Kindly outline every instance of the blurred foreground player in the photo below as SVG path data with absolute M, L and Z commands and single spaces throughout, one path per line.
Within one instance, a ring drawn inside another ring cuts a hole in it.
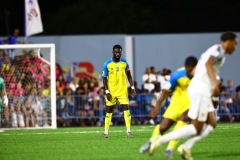
M 183 127 L 178 130 L 171 132 L 162 136 L 158 136 L 151 144 L 149 151 L 150 155 L 154 153 L 155 149 L 163 144 L 168 142 L 171 140 L 181 139 L 191 137 L 191 138 L 187 140 L 185 144 L 179 146 L 178 150 L 180 154 L 184 157 L 184 159 L 190 160 L 194 158 L 192 158 L 190 150 L 194 143 L 205 137 L 214 130 L 214 126 L 216 125 L 216 121 L 214 115 L 214 107 L 212 101 L 212 97 L 216 97 L 219 96 L 219 86 L 218 82 L 216 78 L 219 73 L 220 69 L 224 63 L 226 54 L 231 55 L 237 47 L 238 41 L 236 34 L 230 32 L 226 32 L 221 35 L 221 42 L 211 47 L 201 55 L 201 57 L 198 62 L 193 79 L 192 79 L 188 88 L 188 93 L 190 100 L 190 106 L 189 110 L 188 115 L 191 120 L 191 124 Z M 200 138 L 192 137 L 200 134 Z
M 175 122 L 176 124 L 173 130 L 176 130 L 187 124 L 188 120 L 187 114 L 189 109 L 190 101 L 187 94 L 187 88 L 190 83 L 190 81 L 193 76 L 193 72 L 197 63 L 197 58 L 192 56 L 186 58 L 185 62 L 184 67 L 181 68 L 172 73 L 170 79 L 165 85 L 162 90 L 162 92 L 156 106 L 151 112 L 151 116 L 154 117 L 158 114 L 159 110 L 160 112 L 161 105 L 170 93 L 172 93 L 172 98 L 171 96 L 170 104 L 164 114 L 160 124 L 156 126 L 154 130 L 153 131 L 151 139 L 140 148 L 140 153 L 144 153 L 148 151 L 152 142 L 156 137 L 156 136 L 164 134 Z M 177 146 L 178 142 L 177 140 L 170 142 L 165 152 L 165 156 L 166 158 L 170 158 L 172 157 L 172 153 L 176 146 Z

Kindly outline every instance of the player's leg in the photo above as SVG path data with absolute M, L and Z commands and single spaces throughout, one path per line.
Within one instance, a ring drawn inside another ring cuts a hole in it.
M 146 153 L 150 148 L 152 142 L 160 135 L 164 134 L 165 130 L 166 131 L 175 123 L 179 116 L 178 115 L 178 111 L 176 111 L 175 107 L 173 107 L 177 105 L 172 105 L 170 104 L 165 112 L 163 116 L 163 118 L 160 123 L 161 124 L 156 125 L 152 133 L 151 139 L 146 142 L 146 143 L 142 145 L 140 149 L 140 153 Z
M 133 135 L 131 135 L 131 129 L 130 131 L 131 125 L 131 116 L 129 108 L 129 105 L 127 104 L 121 104 L 121 106 L 124 112 L 124 117 L 126 128 L 126 133 L 128 138 L 129 138 Z
M 164 133 L 176 122 L 168 118 L 164 118 L 162 119 L 160 124 L 156 125 L 152 133 L 152 135 L 150 139 L 151 140 L 153 140 L 156 136 L 164 134 Z
M 129 100 L 127 95 L 123 95 L 118 97 L 117 98 L 124 112 L 124 117 L 126 128 L 126 135 L 128 138 L 132 137 L 131 130 L 130 131 L 131 125 L 131 114 L 129 108 Z
M 183 144 L 185 148 L 189 149 L 190 151 L 191 149 L 195 143 L 196 143 L 202 139 L 207 136 L 213 131 L 216 126 L 216 120 L 214 114 L 214 112 L 209 112 L 208 114 L 208 118 L 207 123 L 203 129 L 202 130 L 200 135 L 193 137 L 189 139 Z
M 103 138 L 108 138 L 108 132 L 112 118 L 112 116 L 114 105 L 112 106 L 106 106 L 106 110 L 105 123 L 105 130 L 104 131 Z
M 195 94 L 190 97 L 191 101 L 190 108 L 188 114 L 189 118 L 191 118 L 191 124 L 185 126 L 175 131 L 173 131 L 169 133 L 157 138 L 151 145 L 149 152 L 151 154 L 153 154 L 154 150 L 161 145 L 170 141 L 170 140 L 174 140 L 186 138 L 192 136 L 194 136 L 200 133 L 204 124 L 207 120 L 208 112 L 208 107 L 209 103 L 212 103 L 209 98 L 203 95 Z
M 112 118 L 113 109 L 116 103 L 116 98 L 112 97 L 112 100 L 110 101 L 108 101 L 106 97 L 106 110 L 105 123 L 105 127 L 104 134 L 101 136 L 104 138 L 108 138 L 108 132 Z
M 168 118 L 163 118 L 161 121 L 161 123 L 155 126 L 154 130 L 153 130 L 151 138 L 146 143 L 142 145 L 140 149 L 140 153 L 142 153 L 142 154 L 147 152 L 150 148 L 152 142 L 160 135 L 164 134 L 164 133 L 176 122 Z
M 188 117 L 187 113 L 188 115 L 188 109 L 186 110 L 182 113 L 182 115 L 178 121 L 177 122 L 173 130 L 177 130 L 182 127 L 188 124 L 186 123 L 189 121 Z M 168 158 L 172 158 L 172 153 L 174 149 L 175 149 L 179 142 L 179 140 L 171 140 L 169 143 L 165 152 L 165 157 Z

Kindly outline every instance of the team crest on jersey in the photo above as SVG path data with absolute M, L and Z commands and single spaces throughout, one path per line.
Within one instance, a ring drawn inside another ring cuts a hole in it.
M 201 113 L 200 117 L 201 115 L 201 117 L 205 117 L 205 113 Z
M 119 72 L 120 71 L 119 67 L 116 67 L 116 72 Z

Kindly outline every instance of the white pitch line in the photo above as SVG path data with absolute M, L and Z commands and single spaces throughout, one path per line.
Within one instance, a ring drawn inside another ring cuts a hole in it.
M 90 131 L 80 131 L 66 132 L 62 131 L 64 132 L 47 132 L 31 133 L 23 133 L 11 134 L 3 133 L 1 134 L 0 132 L 0 136 L 16 136 L 33 135 L 51 135 L 52 133 L 52 135 L 56 134 L 54 135 L 61 134 L 88 134 L 97 133 L 101 133 L 104 131 L 102 130 L 97 130 L 93 131 L 89 130 Z M 140 129 L 133 129 L 133 132 L 152 132 L 152 128 L 150 127 L 144 126 L 139 128 L 142 128 Z M 217 126 L 216 130 L 224 130 L 232 128 L 237 129 L 239 129 L 240 127 L 240 125 L 235 125 L 237 126 Z M 111 130 L 111 132 L 115 133 L 119 133 L 124 132 L 126 131 L 120 130 Z
M 52 135 L 56 134 L 54 135 L 61 134 L 82 134 L 97 133 L 102 133 L 103 131 L 104 130 L 99 131 L 99 130 L 95 131 L 83 131 L 75 132 L 77 131 L 71 132 L 48 132 L 32 133 L 25 133 L 9 134 L 5 134 L 7 133 L 0 134 L 1 137 L 1 135 L 4 136 L 16 136 L 31 135 L 51 135 L 52 133 Z M 149 132 L 152 130 L 141 129 L 137 129 L 139 130 L 134 130 L 134 132 Z M 111 132 L 118 133 L 124 132 L 126 131 L 116 130 L 114 131 L 113 129 Z

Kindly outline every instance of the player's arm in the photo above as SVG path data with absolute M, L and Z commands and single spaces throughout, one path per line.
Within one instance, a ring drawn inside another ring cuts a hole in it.
M 160 95 L 160 97 L 157 101 L 155 108 L 150 112 L 151 116 L 152 117 L 156 117 L 156 116 L 159 112 L 163 102 L 164 102 L 164 101 L 168 96 L 170 92 L 168 91 L 170 90 L 163 89 L 161 93 L 159 93 Z
M 102 74 L 103 82 L 103 86 L 105 90 L 106 96 L 108 101 L 111 101 L 112 99 L 112 97 L 109 91 L 108 86 L 108 73 L 107 64 L 105 63 L 104 62 Z
M 216 74 L 214 70 L 213 66 L 215 59 L 215 57 L 214 56 L 210 56 L 208 60 L 205 65 L 207 70 L 207 72 L 209 76 L 212 81 L 214 86 L 212 90 L 212 96 L 218 96 L 219 94 L 219 87 L 218 82 L 216 78 Z
M 161 93 L 158 94 L 161 94 L 159 99 L 158 99 L 157 103 L 155 107 L 151 112 L 150 115 L 151 113 L 151 117 L 155 117 L 159 112 L 162 105 L 162 104 L 169 94 L 170 92 L 174 90 L 176 85 L 177 85 L 177 72 L 174 72 L 171 76 L 169 81 L 164 85 Z
M 136 92 L 135 87 L 133 81 L 133 80 L 130 69 L 126 70 L 126 73 L 128 81 L 131 87 L 132 92 L 132 96 L 135 97 L 136 96 Z

